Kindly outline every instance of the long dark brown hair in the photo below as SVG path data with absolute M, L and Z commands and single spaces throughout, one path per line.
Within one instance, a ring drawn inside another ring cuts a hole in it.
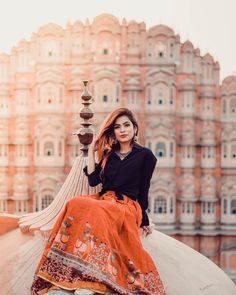
M 96 144 L 97 156 L 99 162 L 102 161 L 102 173 L 103 173 L 106 162 L 109 156 L 112 152 L 114 150 L 119 149 L 119 143 L 115 142 L 114 126 L 116 119 L 124 115 L 128 117 L 131 122 L 136 129 L 135 135 L 139 134 L 138 133 L 138 124 L 136 119 L 133 114 L 129 109 L 121 107 L 115 110 L 111 113 L 108 116 L 102 123 L 99 131 L 97 140 Z M 133 146 L 135 139 L 135 138 L 133 138 L 131 143 Z

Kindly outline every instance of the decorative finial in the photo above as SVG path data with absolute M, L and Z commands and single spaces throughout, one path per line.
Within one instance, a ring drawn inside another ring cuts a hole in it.
M 83 80 L 84 87 L 84 91 L 81 95 L 82 103 L 85 107 L 81 108 L 79 113 L 80 117 L 84 120 L 81 124 L 83 127 L 79 129 L 76 133 L 82 146 L 80 149 L 83 153 L 83 157 L 88 155 L 88 147 L 91 142 L 92 142 L 93 136 L 93 131 L 90 127 L 92 124 L 89 120 L 93 117 L 94 113 L 89 107 L 89 106 L 92 102 L 91 103 L 92 96 L 89 92 L 87 88 L 88 82 L 88 80 Z

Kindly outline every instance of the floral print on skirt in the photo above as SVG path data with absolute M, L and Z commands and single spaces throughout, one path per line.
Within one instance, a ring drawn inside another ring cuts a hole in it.
M 128 295 L 135 294 L 166 295 L 164 287 L 153 261 L 147 252 L 143 248 L 139 235 L 139 227 L 141 223 L 142 213 L 140 205 L 136 202 L 124 195 L 122 200 L 118 200 L 114 192 L 110 191 L 101 196 L 98 194 L 83 196 L 76 196 L 68 202 L 59 217 L 52 231 L 40 262 L 36 272 L 34 281 L 31 290 L 33 295 L 42 295 L 53 289 L 75 290 L 81 288 L 85 288 L 105 294 L 114 291 L 120 294 Z

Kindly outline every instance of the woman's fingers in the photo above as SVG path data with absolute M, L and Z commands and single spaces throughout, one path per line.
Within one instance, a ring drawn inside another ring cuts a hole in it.
M 144 227 L 140 228 L 140 234 L 142 237 L 146 237 L 148 235 L 152 233 L 153 229 L 151 226 L 142 226 Z

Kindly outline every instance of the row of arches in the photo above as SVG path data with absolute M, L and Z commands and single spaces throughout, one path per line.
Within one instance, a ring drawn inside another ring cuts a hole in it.
M 154 196 L 150 203 L 151 204 L 149 210 L 149 212 L 153 215 L 158 214 L 162 215 L 163 214 L 175 214 L 176 209 L 175 207 L 176 205 L 173 199 L 166 196 L 160 195 L 158 196 Z M 221 202 L 222 204 L 222 215 L 236 215 L 236 196 L 232 199 L 223 198 Z M 181 203 L 181 214 L 186 214 L 195 215 L 196 211 L 196 206 L 195 202 L 191 201 L 186 201 L 182 200 Z M 202 201 L 201 206 L 201 213 L 204 214 L 215 214 L 216 212 L 216 202 L 210 201 Z
M 52 135 L 45 136 L 47 135 L 42 134 L 40 138 L 36 138 L 35 143 L 35 151 L 34 156 L 37 158 L 64 158 L 65 154 L 65 142 L 64 137 L 56 137 Z M 174 140 L 165 140 L 161 139 L 157 140 L 148 141 L 148 146 L 154 153 L 159 160 L 163 159 L 176 159 L 176 144 Z M 216 164 L 216 152 L 215 147 L 210 146 L 208 147 L 202 147 L 201 158 L 203 164 L 211 163 Z M 194 146 L 187 145 L 181 147 L 181 157 L 180 159 L 183 164 L 187 161 L 194 161 L 193 165 L 194 165 L 196 156 L 196 151 Z M 232 160 L 236 159 L 236 146 L 235 142 L 230 144 L 223 144 L 222 153 L 222 165 L 224 165 L 224 159 L 226 160 L 230 159 Z M 15 151 L 15 157 L 23 159 L 29 157 L 29 148 L 28 144 L 17 144 Z M 9 154 L 9 149 L 8 144 L 0 144 L 0 157 L 3 159 L 8 158 Z M 79 153 L 74 153 L 71 149 L 71 153 L 77 154 Z
M 165 215 L 176 214 L 176 206 L 175 201 L 173 197 L 170 198 L 162 195 L 152 197 L 150 204 L 149 211 L 150 215 Z M 47 190 L 42 193 L 34 197 L 34 211 L 39 211 L 44 209 L 50 205 L 53 200 L 55 196 L 54 190 Z M 228 199 L 224 197 L 222 200 L 222 206 L 221 215 L 227 215 L 236 216 L 236 195 L 235 197 Z M 195 213 L 195 203 L 190 201 L 181 201 L 181 214 L 185 214 L 194 215 Z M 209 201 L 204 201 L 201 205 L 201 214 L 215 214 L 216 210 L 216 203 Z M 15 200 L 15 213 L 24 213 L 28 212 L 28 200 Z M 5 200 L 0 200 L 0 208 L 2 212 L 7 212 L 7 200 L 3 199 Z
M 42 141 L 37 140 L 36 143 L 36 156 L 39 157 L 43 156 L 44 158 L 46 157 L 50 158 L 51 157 L 62 157 L 63 144 L 62 141 L 58 140 L 60 141 L 50 138 L 46 139 L 42 139 Z

